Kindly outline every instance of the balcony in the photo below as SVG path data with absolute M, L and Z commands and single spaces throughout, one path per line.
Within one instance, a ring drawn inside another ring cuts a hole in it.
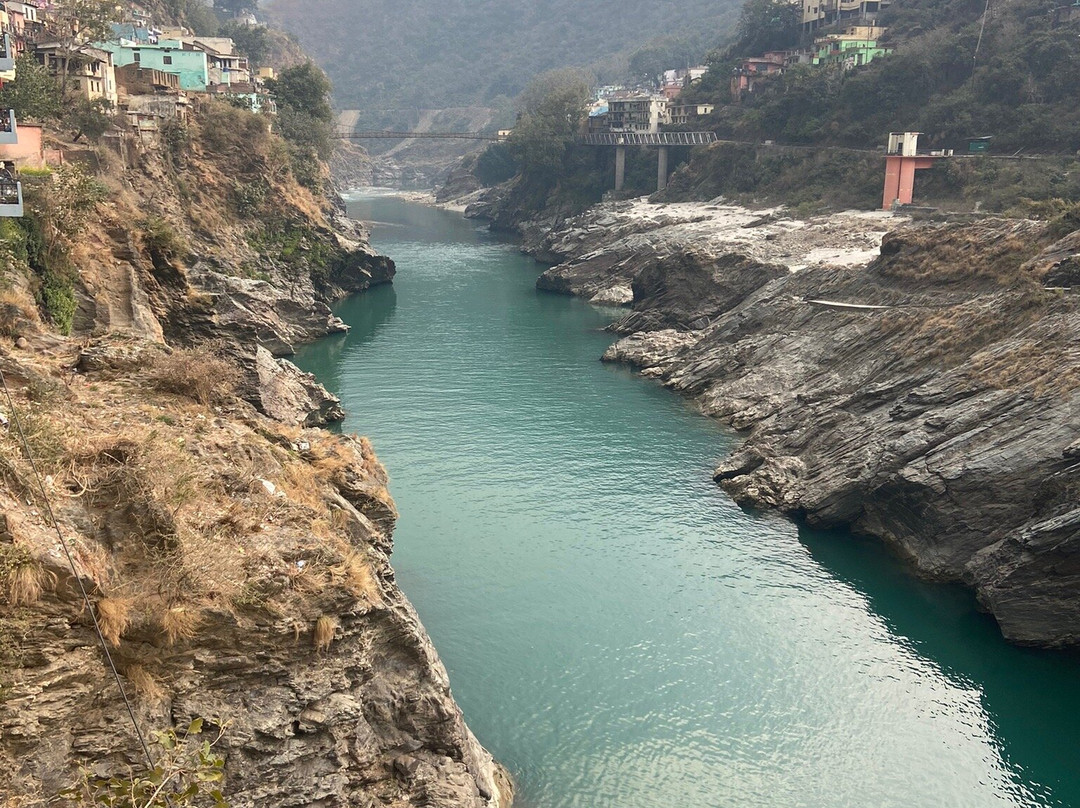
M 15 54 L 13 50 L 10 36 L 7 32 L 2 35 L 2 49 L 0 49 L 0 72 L 11 71 L 15 69 Z
M 21 183 L 12 179 L 0 178 L 0 217 L 22 217 L 24 212 L 23 197 Z
M 16 116 L 13 109 L 0 109 L 0 144 L 17 144 L 18 140 Z

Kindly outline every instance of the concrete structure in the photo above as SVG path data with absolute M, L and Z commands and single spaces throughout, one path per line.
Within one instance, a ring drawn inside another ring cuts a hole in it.
M 118 86 L 130 95 L 149 94 L 175 94 L 181 92 L 179 77 L 176 73 L 171 73 L 133 63 L 119 68 L 115 70 Z
M 628 93 L 613 96 L 607 99 L 609 128 L 610 132 L 658 132 L 660 125 L 669 123 L 668 106 L 670 101 L 662 95 L 646 93 Z
M 886 152 L 886 170 L 883 197 L 883 210 L 891 210 L 895 205 L 912 204 L 915 172 L 932 166 L 935 161 L 944 158 L 952 157 L 952 150 L 922 151 L 918 150 L 918 138 L 923 133 L 913 132 L 890 133 L 888 146 Z
M 814 65 L 839 65 L 847 68 L 851 68 L 867 64 L 874 59 L 891 53 L 892 49 L 881 45 L 879 41 L 885 34 L 887 29 L 875 26 L 852 26 L 837 34 L 832 34 L 816 39 L 814 43 L 814 55 L 812 61 Z
M 804 30 L 810 31 L 846 20 L 872 19 L 882 10 L 891 4 L 891 0 L 802 0 L 802 23 Z
M 54 76 L 60 76 L 66 69 L 68 90 L 73 89 L 79 95 L 88 100 L 103 99 L 114 105 L 118 102 L 117 84 L 115 73 L 115 64 L 109 51 L 99 47 L 84 46 L 74 52 L 67 51 L 58 41 L 38 44 L 35 50 L 36 56 Z
M 745 58 L 734 71 L 730 83 L 730 89 L 732 100 L 737 102 L 743 99 L 747 94 L 752 94 L 760 83 L 768 77 L 782 73 L 785 67 L 786 58 L 784 52 L 770 52 L 758 57 Z
M 615 147 L 615 191 L 622 191 L 625 183 L 626 148 L 630 146 L 649 146 L 658 147 L 657 190 L 664 190 L 667 186 L 669 147 L 676 146 L 706 145 L 717 140 L 713 132 L 645 132 L 629 133 L 609 132 L 597 134 L 587 134 L 583 141 L 585 145 Z
M 18 142 L 14 144 L 0 144 L 0 162 L 14 163 L 17 169 L 28 168 L 41 168 L 51 163 L 60 164 L 62 160 L 62 154 L 57 150 L 48 150 L 43 147 L 43 131 L 41 125 L 19 124 L 18 129 Z
M 276 102 L 267 93 L 250 83 L 236 82 L 232 84 L 223 84 L 213 85 L 208 89 L 212 95 L 223 96 L 232 101 L 240 103 L 255 113 L 277 114 Z
M 11 81 L 15 79 L 15 60 L 16 56 L 11 37 L 8 33 L 3 33 L 0 37 L 0 81 Z
M 181 41 L 161 39 L 157 44 L 145 44 L 126 40 L 104 43 L 100 46 L 112 54 L 115 63 L 119 68 L 134 64 L 144 68 L 149 68 L 177 75 L 181 89 L 189 91 L 205 92 L 210 81 L 207 53 L 190 47 L 185 47 Z
M 10 145 L 18 143 L 18 126 L 14 109 L 0 109 L 0 144 Z
M 715 107 L 711 104 L 673 104 L 669 106 L 670 125 L 691 125 L 697 123 L 700 118 L 707 116 L 713 113 Z

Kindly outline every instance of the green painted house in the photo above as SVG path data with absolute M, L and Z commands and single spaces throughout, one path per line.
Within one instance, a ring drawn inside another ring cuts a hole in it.
M 826 35 L 815 40 L 812 61 L 813 65 L 838 65 L 849 68 L 867 64 L 874 59 L 891 53 L 892 49 L 881 45 L 880 40 L 885 32 L 885 28 L 874 26 L 852 26 L 842 33 Z
M 117 41 L 103 43 L 97 46 L 112 53 L 115 66 L 120 67 L 136 64 L 144 68 L 150 68 L 178 75 L 181 90 L 205 92 L 209 83 L 208 55 L 203 51 L 185 48 L 181 41 L 164 39 L 155 44 L 141 43 L 122 39 Z

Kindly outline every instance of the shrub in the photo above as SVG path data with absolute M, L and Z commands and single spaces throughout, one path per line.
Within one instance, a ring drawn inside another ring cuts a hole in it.
M 66 268 L 60 270 L 49 268 L 44 274 L 39 291 L 40 304 L 48 318 L 61 334 L 69 335 L 72 329 L 74 314 L 77 307 L 73 285 L 73 273 Z
M 205 405 L 222 402 L 233 395 L 240 380 L 239 371 L 233 363 L 217 354 L 209 347 L 202 346 L 194 348 L 174 350 L 171 354 L 160 357 L 151 368 L 150 382 L 159 390 L 185 396 Z
M 102 776 L 85 769 L 78 785 L 60 792 L 61 799 L 74 803 L 113 808 L 178 808 L 182 806 L 210 805 L 214 808 L 229 808 L 219 785 L 224 778 L 225 759 L 213 749 L 225 733 L 222 727 L 213 741 L 202 739 L 204 720 L 196 717 L 184 733 L 171 730 L 154 734 L 157 763 L 152 770 L 136 774 L 129 772 L 116 776 Z
M 153 258 L 167 260 L 187 252 L 187 244 L 167 220 L 159 216 L 154 216 L 142 221 L 141 226 L 144 243 Z

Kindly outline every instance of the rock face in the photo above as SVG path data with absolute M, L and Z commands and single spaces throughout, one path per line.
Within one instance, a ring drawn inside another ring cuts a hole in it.
M 96 347 L 82 365 L 89 377 L 47 387 L 71 359 L 42 360 L 40 351 L 18 352 L 3 364 L 44 471 L 59 525 L 72 551 L 145 735 L 205 718 L 209 740 L 224 730 L 216 749 L 226 757 L 224 790 L 233 808 L 288 806 L 435 806 L 478 808 L 509 807 L 513 791 L 503 771 L 473 737 L 450 693 L 447 675 L 414 611 L 395 583 L 389 560 L 396 511 L 386 489 L 386 475 L 366 440 L 286 427 L 239 401 L 222 402 L 214 412 L 191 400 L 154 391 L 154 352 Z M 34 489 L 31 470 L 12 432 L 0 431 L 0 584 L 0 760 L 0 792 L 11 800 L 44 801 L 75 782 L 81 765 L 103 776 L 144 769 L 144 759 L 72 576 Z M 47 409 L 37 402 L 50 389 Z M 276 361 L 263 350 L 259 362 Z
M 637 299 L 630 287 L 645 266 L 658 266 L 657 262 L 674 261 L 669 270 L 681 262 L 708 263 L 728 255 L 740 255 L 747 261 L 799 269 L 814 265 L 855 266 L 872 259 L 888 225 L 880 214 L 847 213 L 803 221 L 786 218 L 773 211 L 755 211 L 723 203 L 653 205 L 643 200 L 606 203 L 562 222 L 540 221 L 521 224 L 524 251 L 553 266 L 538 279 L 538 288 L 585 297 L 600 303 L 617 302 L 623 306 Z
M 915 225 L 886 235 L 879 256 L 866 267 L 810 267 L 791 274 L 735 256 L 658 258 L 646 250 L 635 266 L 613 263 L 601 251 L 574 262 L 572 288 L 588 295 L 609 278 L 622 285 L 629 274 L 634 292 L 633 312 L 614 328 L 625 334 L 603 358 L 632 364 L 700 403 L 704 412 L 746 432 L 743 446 L 716 470 L 716 480 L 742 504 L 777 508 L 818 527 L 843 527 L 880 537 L 910 559 L 923 574 L 971 585 L 1010 641 L 1063 647 L 1080 643 L 1080 515 L 1075 504 L 1080 481 L 1080 306 L 1074 293 L 1056 290 L 1080 252 L 1076 234 L 1048 247 L 1042 224 L 988 220 L 975 225 Z M 566 267 L 548 273 L 567 278 Z

